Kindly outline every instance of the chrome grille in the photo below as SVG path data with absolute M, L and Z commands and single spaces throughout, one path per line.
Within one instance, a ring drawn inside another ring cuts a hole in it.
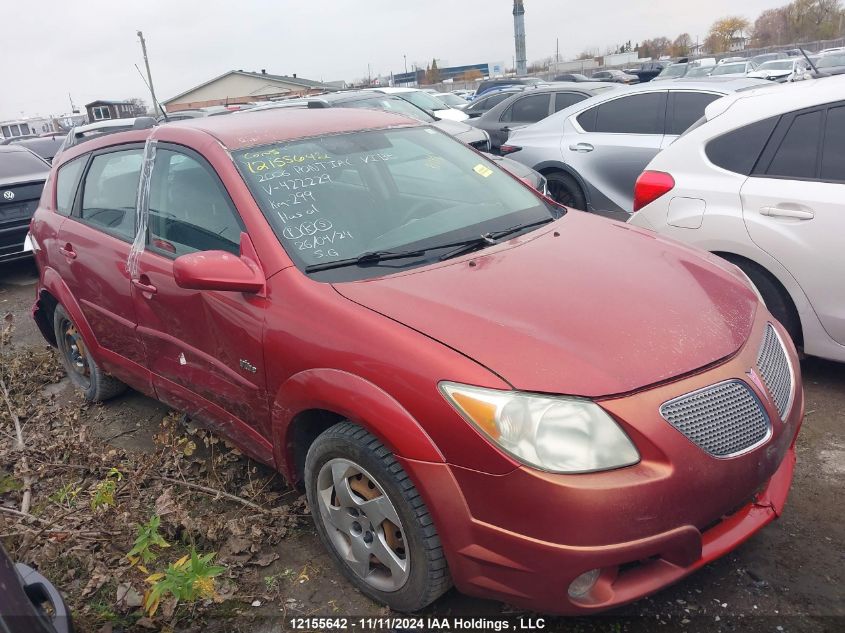
M 757 365 L 762 379 L 782 419 L 788 410 L 793 384 L 793 380 L 787 356 L 782 343 L 774 328 L 771 324 L 767 324 L 762 344 L 758 352 Z
M 685 395 L 666 402 L 660 408 L 661 416 L 699 447 L 717 457 L 729 457 L 748 450 L 767 440 L 771 434 L 770 421 L 759 399 L 745 383 L 739 380 L 729 380 Z

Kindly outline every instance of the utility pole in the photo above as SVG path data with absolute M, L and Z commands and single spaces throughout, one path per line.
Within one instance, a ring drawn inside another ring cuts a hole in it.
M 147 73 L 148 83 L 153 103 L 154 112 L 157 115 L 163 115 L 164 113 L 160 107 L 155 94 L 146 47 L 144 37 L 142 31 L 138 30 L 137 35 L 140 40 L 144 60 Z
M 403 54 L 404 64 L 405 73 L 406 75 L 408 71 L 407 66 L 407 55 L 405 54 Z

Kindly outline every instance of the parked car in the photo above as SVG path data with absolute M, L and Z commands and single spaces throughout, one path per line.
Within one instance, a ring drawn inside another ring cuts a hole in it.
M 468 101 L 464 98 L 458 95 L 450 93 L 433 93 L 433 96 L 449 107 L 461 110 L 468 105 Z
M 28 134 L 26 135 L 15 136 L 4 138 L 0 138 L 0 146 L 9 144 L 17 142 L 21 140 L 26 140 L 36 138 L 38 138 L 38 135 L 32 134 Z
M 79 144 L 100 136 L 135 129 L 149 129 L 158 123 L 153 117 L 144 117 L 113 119 L 100 121 L 73 127 L 66 136 L 62 144 L 57 150 L 54 158 L 66 150 Z
M 695 78 L 709 77 L 716 65 L 712 65 L 710 66 L 693 66 L 688 68 L 683 76 L 684 79 Z
M 641 231 L 563 208 L 437 129 L 382 111 L 326 108 L 212 117 L 102 137 L 62 153 L 31 227 L 40 274 L 33 317 L 88 400 L 103 400 L 130 386 L 174 406 L 230 439 L 246 454 L 283 472 L 292 485 L 303 483 L 320 538 L 342 573 L 362 592 L 402 613 L 423 608 L 451 587 L 535 611 L 592 614 L 653 593 L 733 549 L 782 513 L 791 480 L 804 403 L 799 364 L 793 344 L 737 268 L 662 238 L 644 239 Z M 135 240 L 135 199 L 148 234 Z
M 21 139 L 13 139 L 11 144 L 26 147 L 48 162 L 51 162 L 63 143 L 65 136 L 64 134 L 56 134 L 51 136 Z
M 667 65 L 666 63 L 659 61 L 653 61 L 649 62 L 644 62 L 639 65 L 639 67 L 625 70 L 626 73 L 636 75 L 641 83 L 644 83 L 650 81 L 659 75 Z
M 845 76 L 819 81 L 809 81 L 733 95 L 708 106 L 705 121 L 655 157 L 638 181 L 635 193 L 635 212 L 630 222 L 723 256 L 744 270 L 764 297 L 767 306 L 806 353 L 845 362 L 845 284 L 841 283 L 845 265 L 843 200 L 845 196 Z
M 753 61 L 747 60 L 741 61 L 732 61 L 724 63 L 720 63 L 715 66 L 710 74 L 711 77 L 746 77 L 751 72 L 757 69 L 757 65 Z
M 690 66 L 689 61 L 684 61 L 682 62 L 678 62 L 667 65 L 659 74 L 652 79 L 652 81 L 659 81 L 675 79 L 685 76 Z
M 460 89 L 456 90 L 453 90 L 452 93 L 462 98 L 467 102 L 471 100 L 475 92 L 475 91 L 471 90 Z
M 248 112 L 258 112 L 268 110 L 309 107 L 314 108 L 322 108 L 339 107 L 376 109 L 403 115 L 434 126 L 466 144 L 482 152 L 489 152 L 491 148 L 490 136 L 485 132 L 463 122 L 436 119 L 425 110 L 398 96 L 363 90 L 330 93 L 299 99 L 276 102 L 254 108 Z
M 579 209 L 606 213 L 615 218 L 626 220 L 633 207 L 633 188 L 637 177 L 657 152 L 666 147 L 704 114 L 704 108 L 716 99 L 737 90 L 771 83 L 760 79 L 720 80 L 709 78 L 703 81 L 681 79 L 673 82 L 652 82 L 602 94 L 580 102 L 537 123 L 513 132 L 500 152 L 535 169 L 547 177 L 552 197 L 562 204 Z
M 506 143 L 511 132 L 541 120 L 552 114 L 593 96 L 621 87 L 617 83 L 597 82 L 587 82 L 576 85 L 564 83 L 528 89 L 514 94 L 485 112 L 482 116 L 471 120 L 470 124 L 484 131 L 489 135 L 492 147 L 495 150 Z
M 543 80 L 531 77 L 508 77 L 502 78 L 487 79 L 480 82 L 475 95 L 475 99 L 493 89 L 512 86 L 519 86 L 523 87 L 539 85 L 545 83 Z
M 367 90 L 374 92 L 393 95 L 406 100 L 418 107 L 423 109 L 436 119 L 445 119 L 462 122 L 470 117 L 461 110 L 448 106 L 442 101 L 431 94 L 418 89 L 385 87 L 386 88 L 367 88 Z
M 0 630 L 4 633 L 74 633 L 70 612 L 58 590 L 41 574 L 29 566 L 22 563 L 14 564 L 0 544 L 0 588 L 2 588 L 2 601 L 0 601 Z
M 592 74 L 591 79 L 595 81 L 620 83 L 629 85 L 638 83 L 639 79 L 637 75 L 627 73 L 620 70 L 602 70 Z
M 593 80 L 582 74 L 576 73 L 565 73 L 563 74 L 557 75 L 554 79 L 555 82 L 589 82 Z
M 162 115 L 157 118 L 157 123 L 162 124 L 181 120 L 185 120 L 197 118 L 202 118 L 208 116 L 210 112 L 199 109 L 189 109 L 187 110 L 181 110 L 167 113 L 167 117 Z
M 788 56 L 784 53 L 774 52 L 776 53 L 771 53 L 756 55 L 750 59 L 759 66 L 763 65 L 764 63 L 777 60 L 786 59 Z
M 505 100 L 514 94 L 521 92 L 526 88 L 523 86 L 508 86 L 500 89 L 492 89 L 484 96 L 475 98 L 462 110 L 471 118 L 478 118 L 491 108 Z
M 802 57 L 800 58 L 786 58 L 763 62 L 756 70 L 748 73 L 748 77 L 766 79 L 781 82 L 800 80 L 808 78 L 812 75 L 812 70 L 809 63 Z
M 821 76 L 837 75 L 845 73 L 845 53 L 827 53 L 829 54 L 820 55 L 817 60 L 813 61 Z
M 31 252 L 25 248 L 25 240 L 30 220 L 37 206 L 46 179 L 49 173 L 50 165 L 31 150 L 18 144 L 0 146 L 0 263 L 31 256 Z

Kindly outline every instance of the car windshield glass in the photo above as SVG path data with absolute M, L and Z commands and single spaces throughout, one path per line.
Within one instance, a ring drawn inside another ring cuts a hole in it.
M 759 70 L 791 70 L 793 65 L 793 60 L 775 60 L 773 61 L 768 61 L 762 64 L 759 68 Z
M 711 74 L 713 76 L 719 75 L 734 74 L 744 73 L 746 69 L 744 61 L 743 63 L 734 63 L 721 65 L 716 67 Z
M 442 93 L 434 95 L 445 104 L 451 107 L 458 107 L 466 105 L 468 103 L 463 99 L 457 95 L 446 93 Z
M 432 95 L 422 91 L 416 90 L 414 91 L 398 93 L 398 96 L 405 99 L 415 105 L 429 112 L 450 109 L 447 105 Z
M 659 77 L 679 77 L 684 75 L 686 70 L 687 66 L 686 64 L 675 64 L 667 67 L 660 73 Z
M 403 99 L 393 97 L 386 95 L 345 102 L 339 102 L 337 105 L 341 107 L 374 109 L 394 112 L 400 114 L 405 115 L 426 123 L 434 122 L 436 119 L 430 115 L 424 110 Z
M 428 126 L 333 135 L 246 149 L 234 153 L 235 162 L 283 247 L 300 269 L 388 251 L 392 259 L 366 258 L 367 263 L 312 273 L 317 280 L 338 281 L 367 278 L 433 262 L 461 240 L 471 240 L 520 225 L 558 217 L 561 210 L 540 197 L 493 163 L 445 134 Z M 417 256 L 396 258 L 396 253 L 418 252 Z
M 0 151 L 0 178 L 13 178 L 43 175 L 50 168 L 44 162 L 28 151 Z
M 838 54 L 834 55 L 826 55 L 821 57 L 816 61 L 814 62 L 817 68 L 823 68 L 841 66 L 845 65 L 845 54 Z

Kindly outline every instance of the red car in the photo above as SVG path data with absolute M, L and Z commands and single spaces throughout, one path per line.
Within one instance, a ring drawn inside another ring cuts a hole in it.
M 479 154 L 437 130 L 390 113 L 341 109 L 302 109 L 199 119 L 96 138 L 64 152 L 54 167 L 30 229 L 41 275 L 33 315 L 46 339 L 57 346 L 68 372 L 89 400 L 105 400 L 129 386 L 195 417 L 305 488 L 320 536 L 343 573 L 364 593 L 400 611 L 420 610 L 450 587 L 547 613 L 592 613 L 631 601 L 666 586 L 734 548 L 781 514 L 792 478 L 795 440 L 803 416 L 803 393 L 795 350 L 741 271 L 723 261 L 638 229 L 560 207 Z

